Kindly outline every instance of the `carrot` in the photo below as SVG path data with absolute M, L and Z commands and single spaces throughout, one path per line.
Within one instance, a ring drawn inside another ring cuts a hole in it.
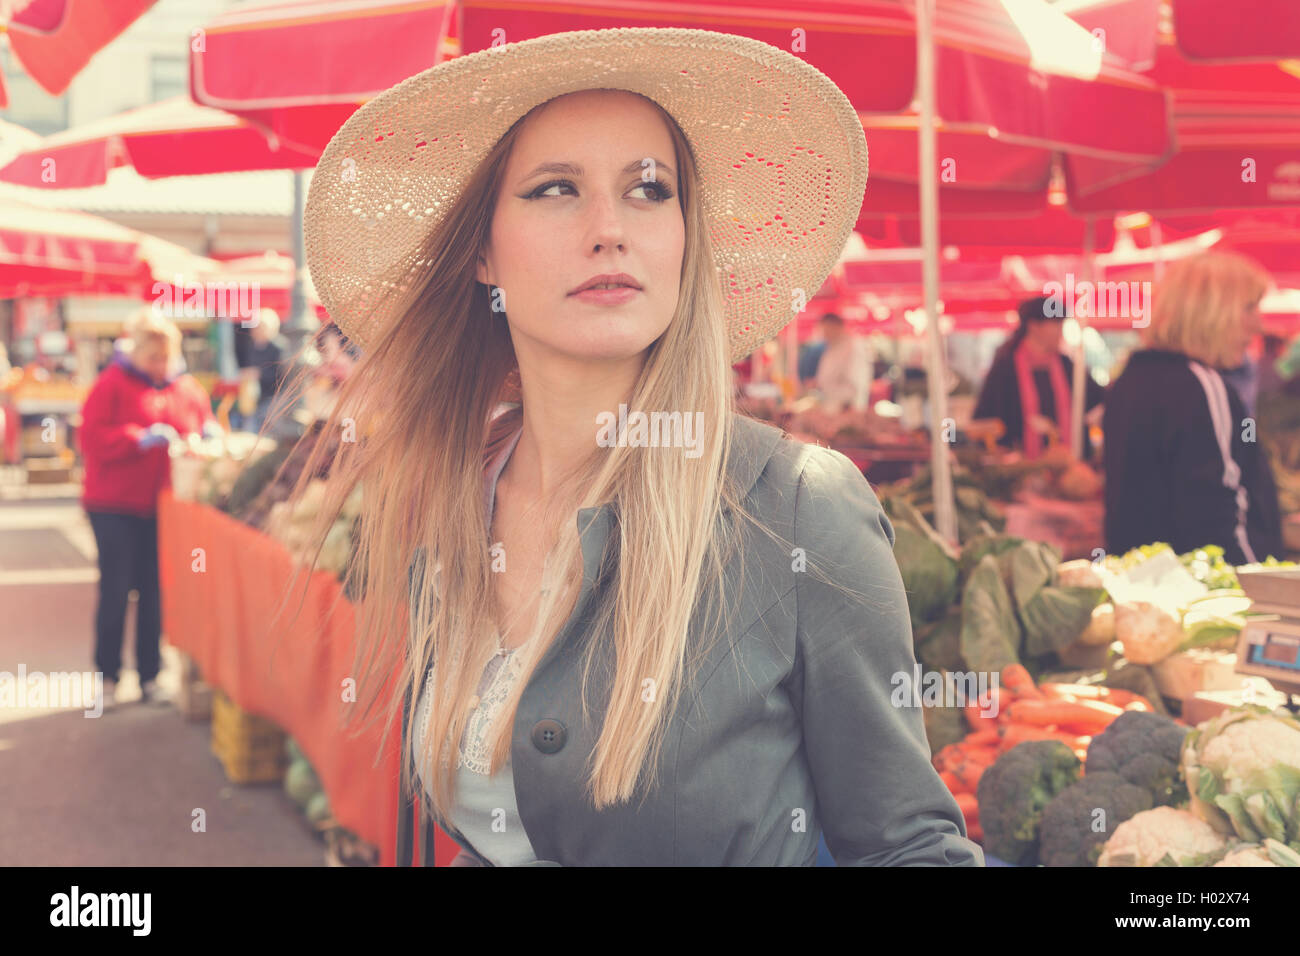
M 974 748 L 968 747 L 961 743 L 947 745 L 934 755 L 933 763 L 938 771 L 950 770 L 966 759 Z
M 1009 717 L 1012 722 L 1042 726 L 1068 724 L 1083 731 L 1103 729 L 1124 711 L 1119 707 L 1099 701 L 1025 700 L 1014 703 L 1009 710 Z
M 965 788 L 955 775 L 950 771 L 945 770 L 939 773 L 941 778 L 951 793 L 955 794 L 963 792 Z
M 1101 685 L 1090 685 L 1049 682 L 1038 685 L 1045 697 L 1054 699 L 1063 698 L 1070 698 L 1102 700 L 1106 698 L 1110 689 Z
M 1075 734 L 1043 727 L 1019 723 L 1012 723 L 1003 727 L 1003 737 L 1002 748 L 1004 752 L 1023 742 L 1038 740 L 1059 740 L 1074 749 L 1080 746 L 1086 747 L 1087 743 L 1091 741 L 1091 736 Z
M 1000 738 L 997 726 L 991 723 L 988 727 L 974 731 L 966 736 L 962 741 L 962 745 L 979 746 L 997 745 Z
M 982 827 L 979 823 L 971 823 L 967 822 L 967 834 L 968 838 L 976 842 L 982 843 L 984 838 Z
M 953 796 L 959 808 L 968 822 L 979 819 L 979 812 L 977 799 L 973 793 L 961 793 Z
M 963 706 L 963 712 L 966 720 L 971 729 L 976 731 L 991 727 L 995 727 L 999 716 L 1014 698 L 1010 692 L 1001 687 L 989 688 L 987 701 L 988 707 L 983 706 L 977 701 L 972 701 Z M 986 714 L 985 709 L 992 709 L 992 714 Z
M 962 785 L 964 791 L 973 794 L 978 786 L 979 780 L 985 770 L 992 765 L 992 761 L 985 762 L 970 760 L 960 764 L 952 771 L 954 775 Z
M 1122 708 L 1154 712 L 1154 708 L 1148 698 L 1131 691 L 1097 685 L 1046 683 L 1039 688 L 1048 698 L 1068 700 L 1094 700 L 1109 703 Z
M 1024 699 L 1043 699 L 1043 694 L 1036 686 L 1030 674 L 1022 664 L 1014 663 L 1005 667 L 1001 673 L 1002 685 L 1008 688 L 1016 697 Z

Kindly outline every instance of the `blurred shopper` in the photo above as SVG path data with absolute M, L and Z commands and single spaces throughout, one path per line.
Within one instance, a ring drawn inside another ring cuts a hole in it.
M 1072 360 L 1061 351 L 1064 316 L 1048 315 L 1049 296 L 1041 296 L 1021 302 L 1018 310 L 1020 323 L 1016 330 L 995 353 L 972 415 L 973 419 L 999 419 L 1007 427 L 999 441 L 1004 447 L 1019 449 L 1029 459 L 1038 458 L 1046 449 L 1049 435 L 1054 433 L 1061 444 L 1069 445 L 1071 433 L 1071 400 L 1074 369 Z M 1085 414 L 1101 406 L 1105 395 L 1104 389 L 1089 375 L 1085 374 Z M 1084 430 L 1083 458 L 1091 458 L 1092 447 L 1086 426 Z
M 1228 562 L 1241 564 L 1283 554 L 1278 500 L 1272 472 L 1241 398 L 1217 370 L 1241 366 L 1249 343 L 1259 330 L 1258 304 L 1270 281 L 1254 262 L 1233 253 L 1205 253 L 1172 264 L 1156 291 L 1150 326 L 1143 331 L 1143 349 L 1133 353 L 1107 394 L 1104 428 L 1106 439 L 1106 548 L 1114 554 L 1152 542 L 1166 542 L 1180 552 L 1209 544 L 1223 546 Z
M 240 375 L 243 382 L 256 383 L 256 402 L 254 410 L 247 415 L 239 414 L 237 419 L 240 429 L 258 433 L 274 400 L 285 380 L 287 369 L 284 359 L 285 343 L 280 336 L 280 320 L 274 309 L 264 308 L 259 313 L 258 322 L 250 328 L 246 347 L 240 357 Z
M 1300 368 L 1292 368 L 1293 363 L 1300 364 L 1300 335 L 1296 335 L 1289 345 L 1284 336 L 1269 334 L 1263 337 L 1259 376 L 1258 396 L 1262 399 L 1278 393 L 1300 396 Z
M 822 397 L 823 406 L 830 411 L 838 412 L 847 408 L 856 411 L 868 409 L 872 379 L 873 358 L 870 346 L 866 339 L 847 329 L 842 318 L 834 313 L 826 313 L 820 320 L 821 335 L 826 344 L 817 364 L 815 384 Z
M 130 353 L 118 355 L 98 377 L 82 409 L 81 445 L 86 470 L 82 501 L 96 538 L 100 576 L 95 623 L 95 665 L 104 675 L 105 703 L 112 703 L 120 668 L 125 615 L 129 591 L 137 590 L 136 661 L 144 700 L 162 700 L 155 683 L 160 666 L 161 616 L 158 571 L 156 505 L 159 491 L 170 486 L 169 443 L 194 433 L 220 434 L 206 392 L 192 377 L 181 372 L 180 333 L 173 323 L 146 308 L 129 323 Z
M 1235 390 L 1248 416 L 1256 415 L 1257 403 L 1261 388 L 1263 371 L 1260 362 L 1248 353 L 1242 356 L 1240 364 L 1220 370 L 1220 374 L 1226 384 Z

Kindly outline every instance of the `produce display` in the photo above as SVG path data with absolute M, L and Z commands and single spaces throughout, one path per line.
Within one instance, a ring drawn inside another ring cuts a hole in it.
M 997 716 L 985 717 L 972 707 L 966 710 L 973 728 L 963 742 L 940 749 L 933 761 L 966 818 L 968 834 L 996 858 L 1023 866 L 1300 866 L 1300 719 L 1253 704 L 1231 709 L 1193 729 L 1154 711 L 1141 697 L 1090 686 L 1025 683 L 1023 669 L 1013 668 L 999 695 Z
M 323 423 L 317 422 L 295 443 L 275 443 L 265 439 L 254 448 L 255 436 L 236 433 L 205 447 L 203 471 L 196 479 L 199 489 L 197 498 L 264 532 L 284 544 L 297 562 L 310 563 L 343 579 L 355 548 L 355 524 L 363 503 L 360 486 L 347 498 L 339 515 L 327 533 L 317 557 L 307 536 L 320 508 L 332 454 L 328 454 L 297 500 L 289 500 L 315 446 L 324 439 Z M 225 452 L 247 446 L 246 452 L 238 457 Z M 337 438 L 332 449 L 337 452 Z
M 354 833 L 339 825 L 333 816 L 328 798 L 315 771 L 298 743 L 291 736 L 285 746 L 291 760 L 283 782 L 285 792 L 299 809 L 312 829 L 324 836 L 327 844 L 327 863 L 332 866 L 378 866 L 379 854 L 377 848 L 367 843 Z
M 1109 589 L 1106 601 L 1095 610 L 1095 626 L 1082 637 L 1085 643 L 1107 644 L 1117 639 L 1127 660 L 1135 664 L 1154 665 L 1173 654 L 1200 647 L 1232 649 L 1251 612 L 1251 601 L 1239 587 L 1235 569 L 1224 560 L 1224 550 L 1212 545 L 1176 556 L 1169 544 L 1157 543 L 1136 548 L 1120 556 L 1109 555 L 1097 562 L 1082 560 L 1066 562 L 1058 567 L 1058 578 L 1073 585 Z M 1181 567 L 1191 585 L 1180 588 L 1133 583 L 1152 560 L 1162 560 L 1167 568 Z M 1251 568 L 1295 567 L 1294 563 L 1270 557 Z
M 308 483 L 300 497 L 295 500 L 275 502 L 268 514 L 264 530 L 284 545 L 297 562 L 312 563 L 314 557 L 316 569 L 331 572 L 342 579 L 353 552 L 354 525 L 362 505 L 362 488 L 356 487 L 345 502 L 338 516 L 329 529 L 317 555 L 315 555 L 310 533 L 325 495 L 326 483 L 321 479 L 314 479 Z
M 952 477 L 958 524 L 958 538 L 963 543 L 976 537 L 994 535 L 1005 528 L 1005 516 L 992 502 L 972 473 L 960 468 L 955 468 Z M 934 510 L 932 476 L 928 467 L 920 469 L 912 478 L 879 487 L 878 495 L 882 505 L 892 519 L 901 519 L 933 535 Z
M 180 499 L 197 501 L 220 509 L 233 491 L 238 479 L 245 468 L 275 452 L 276 441 L 245 432 L 236 432 L 206 439 L 193 434 L 187 441 L 174 443 L 171 460 L 173 493 Z

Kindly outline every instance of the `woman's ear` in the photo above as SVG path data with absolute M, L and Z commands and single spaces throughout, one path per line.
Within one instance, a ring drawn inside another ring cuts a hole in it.
M 477 258 L 476 274 L 477 281 L 485 285 L 491 285 L 488 277 L 486 260 L 481 253 Z

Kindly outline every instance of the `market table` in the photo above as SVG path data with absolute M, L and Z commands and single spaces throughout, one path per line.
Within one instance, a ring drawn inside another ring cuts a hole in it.
M 343 688 L 352 671 L 354 647 L 354 611 L 333 574 L 313 572 L 299 609 L 302 578 L 295 583 L 294 598 L 278 623 L 272 619 L 294 572 L 293 559 L 277 541 L 211 507 L 179 499 L 168 489 L 158 501 L 159 559 L 164 631 L 171 644 L 194 658 L 205 681 L 223 690 L 241 709 L 272 721 L 297 741 L 320 778 L 334 816 L 340 824 L 379 848 L 381 865 L 393 865 L 397 817 L 399 728 L 395 723 L 380 754 L 380 731 L 344 732 Z M 437 859 L 450 861 L 459 849 L 442 831 L 437 832 Z

